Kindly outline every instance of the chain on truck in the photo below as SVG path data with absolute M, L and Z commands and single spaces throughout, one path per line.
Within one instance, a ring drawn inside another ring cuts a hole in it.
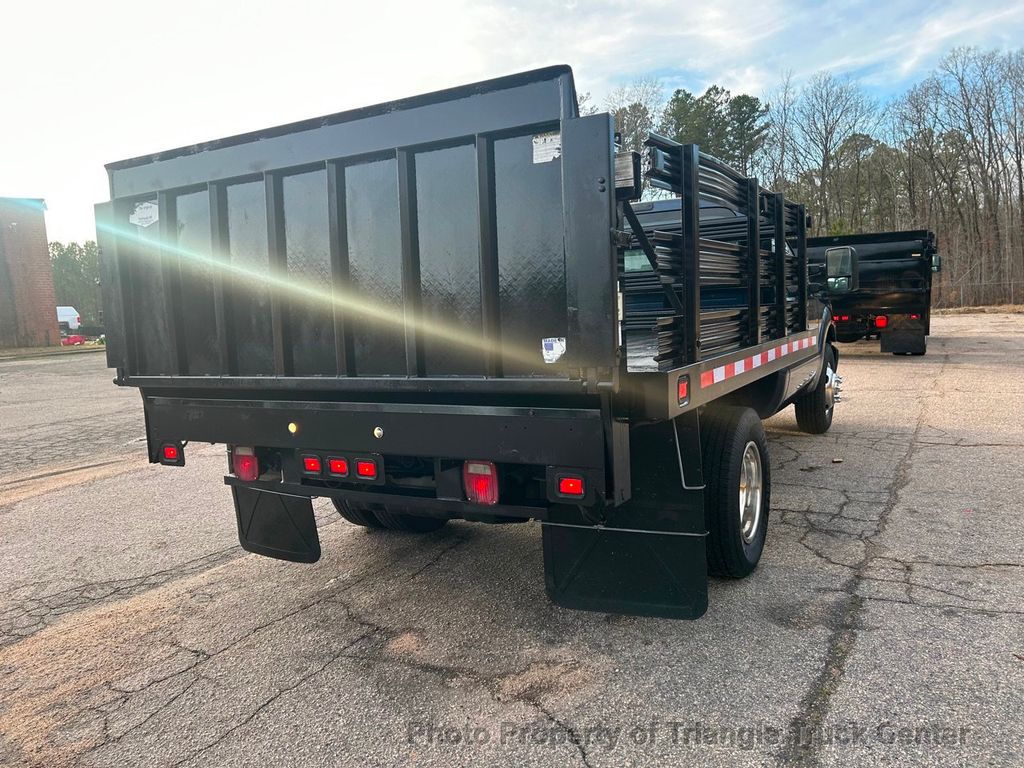
M 329 497 L 343 518 L 359 526 L 429 533 L 452 519 L 497 523 L 540 521 L 547 593 L 555 603 L 573 608 L 683 618 L 697 618 L 706 611 L 708 574 L 744 578 L 762 554 L 770 506 L 771 468 L 762 420 L 793 403 L 801 430 L 818 434 L 830 428 L 839 387 L 833 325 L 820 283 L 808 282 L 805 209 L 690 146 L 652 135 L 643 153 L 618 152 L 609 114 L 579 116 L 571 69 L 562 65 L 107 165 L 112 201 L 96 206 L 108 322 L 107 356 L 117 384 L 141 389 L 150 461 L 180 467 L 189 442 L 225 443 L 240 540 L 246 550 L 285 560 L 314 563 L 321 555 L 311 498 Z M 640 203 L 643 176 L 672 199 Z

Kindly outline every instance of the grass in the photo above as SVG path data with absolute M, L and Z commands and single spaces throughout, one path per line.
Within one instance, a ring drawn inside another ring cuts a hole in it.
M 1005 304 L 1001 305 L 975 306 L 938 308 L 933 310 L 935 314 L 940 315 L 986 314 L 1024 314 L 1024 305 L 1020 304 Z

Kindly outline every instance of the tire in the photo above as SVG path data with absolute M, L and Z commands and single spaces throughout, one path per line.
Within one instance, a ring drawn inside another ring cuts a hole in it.
M 448 520 L 443 518 L 426 517 L 390 511 L 383 509 L 378 509 L 373 513 L 383 527 L 391 530 L 418 533 L 427 533 L 435 531 L 445 526 Z
M 766 439 L 761 421 L 753 410 L 748 408 L 725 406 L 706 411 L 701 423 L 702 452 L 705 482 L 705 503 L 708 531 L 706 541 L 708 570 L 711 575 L 732 578 L 745 578 L 756 568 L 764 548 L 770 505 L 770 464 Z M 741 514 L 741 480 L 751 478 L 747 452 L 752 452 L 756 459 L 759 492 L 757 498 L 748 496 L 751 505 L 745 505 L 745 515 Z
M 828 380 L 830 375 L 834 375 L 836 366 L 835 355 L 831 347 L 826 347 L 824 363 L 825 368 L 814 389 L 798 398 L 794 403 L 798 427 L 801 431 L 811 434 L 822 434 L 828 431 L 831 425 L 834 413 L 834 394 Z
M 364 527 L 380 529 L 384 527 L 373 512 L 366 508 L 355 507 L 349 502 L 343 499 L 331 498 L 332 502 L 342 518 L 352 524 Z

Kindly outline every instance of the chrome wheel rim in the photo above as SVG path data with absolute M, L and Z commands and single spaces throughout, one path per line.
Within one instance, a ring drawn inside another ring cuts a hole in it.
M 825 374 L 825 391 L 826 413 L 830 412 L 834 406 L 836 393 L 838 389 L 837 375 L 830 363 L 826 363 Z
M 750 544 L 757 535 L 761 517 L 762 495 L 762 463 L 759 449 L 754 442 L 750 440 L 745 447 L 742 458 L 739 491 L 740 534 L 744 544 Z

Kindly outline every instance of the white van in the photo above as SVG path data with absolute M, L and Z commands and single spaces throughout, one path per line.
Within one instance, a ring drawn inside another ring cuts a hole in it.
M 68 330 L 77 330 L 81 324 L 81 319 L 77 310 L 71 306 L 59 306 L 56 308 L 58 323 L 60 325 L 66 323 Z

